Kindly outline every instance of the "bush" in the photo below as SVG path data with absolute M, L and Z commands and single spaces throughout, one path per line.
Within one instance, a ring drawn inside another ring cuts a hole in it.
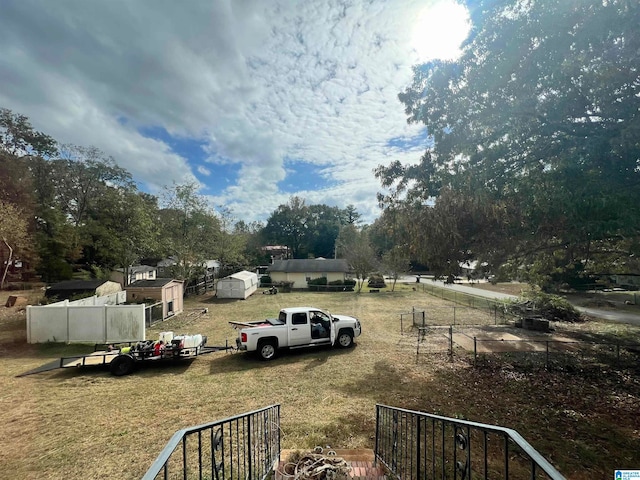
M 520 298 L 507 304 L 507 310 L 511 313 L 521 316 L 532 316 L 536 315 L 541 316 L 547 320 L 555 321 L 578 322 L 583 320 L 579 311 L 569 302 L 561 296 L 545 293 L 537 289 L 528 292 L 524 292 Z
M 320 277 L 318 278 L 312 279 L 307 282 L 308 287 L 310 291 L 315 291 L 326 290 L 327 281 L 327 277 Z
M 270 276 L 268 275 L 262 275 L 260 279 L 260 287 L 269 286 L 272 284 L 272 280 Z
M 278 289 L 279 293 L 287 293 L 291 292 L 293 288 L 294 282 L 288 281 L 282 281 L 280 282 L 276 282 L 271 285 L 275 286 Z
M 368 287 L 373 288 L 385 288 L 386 286 L 385 280 L 384 280 L 383 276 L 379 275 L 375 274 L 377 275 L 371 275 L 368 280 Z

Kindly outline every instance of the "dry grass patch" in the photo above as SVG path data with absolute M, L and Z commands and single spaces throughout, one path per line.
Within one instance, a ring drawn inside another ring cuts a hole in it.
M 128 377 L 116 378 L 101 370 L 61 370 L 20 378 L 13 376 L 67 353 L 68 346 L 32 347 L 23 343 L 1 352 L 0 437 L 0 464 L 16 478 L 140 478 L 176 430 L 237 414 L 275 403 L 281 403 L 282 448 L 303 450 L 318 445 L 345 448 L 373 447 L 376 402 L 499 424 L 518 429 L 541 453 L 560 465 L 564 473 L 593 471 L 608 475 L 614 467 L 640 464 L 638 433 L 631 425 L 638 421 L 623 413 L 637 405 L 637 380 L 629 379 L 615 390 L 617 395 L 626 395 L 624 408 L 607 399 L 605 403 L 612 413 L 609 417 L 604 408 L 598 408 L 594 418 L 590 410 L 597 402 L 596 394 L 609 398 L 612 392 L 599 383 L 589 386 L 587 399 L 573 397 L 573 385 L 586 383 L 582 377 L 546 377 L 542 383 L 534 373 L 516 382 L 501 373 L 501 367 L 472 369 L 464 356 L 450 363 L 446 353 L 415 354 L 416 338 L 400 334 L 400 314 L 414 306 L 427 309 L 443 305 L 442 301 L 407 287 L 377 294 L 327 293 L 256 294 L 245 301 L 223 301 L 205 297 L 187 300 L 187 311 L 209 310 L 200 316 L 181 315 L 147 331 L 150 339 L 163 330 L 207 335 L 211 345 L 234 342 L 237 332 L 226 322 L 273 317 L 283 307 L 299 305 L 315 306 L 358 317 L 364 329 L 352 350 L 321 349 L 290 352 L 268 363 L 243 353 L 215 353 L 170 368 L 148 367 Z M 0 325 L 0 348 L 6 348 L 7 332 L 17 328 L 3 321 Z M 595 435 L 588 423 L 596 417 L 597 437 L 583 437 L 584 432 Z M 568 417 L 563 411 L 569 408 L 584 417 Z M 575 446 L 581 442 L 587 446 L 584 455 Z M 615 451 L 607 443 L 615 436 Z M 587 478 L 576 473 L 572 478 Z

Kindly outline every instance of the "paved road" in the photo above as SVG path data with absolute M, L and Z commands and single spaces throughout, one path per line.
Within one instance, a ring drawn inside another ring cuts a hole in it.
M 435 281 L 429 278 L 421 278 L 420 284 L 437 286 L 437 287 L 474 295 L 492 299 L 514 299 L 518 298 L 517 296 L 483 289 L 477 288 L 464 284 L 446 284 L 442 281 L 438 280 Z M 416 283 L 416 275 L 412 276 L 403 276 L 397 281 L 404 283 Z
M 514 299 L 518 296 L 476 288 L 463 284 L 446 284 L 441 281 L 434 281 L 429 278 L 421 278 L 421 284 L 432 284 L 443 288 L 493 299 Z M 640 326 L 640 315 L 632 313 L 581 307 L 575 306 L 579 311 L 587 315 L 597 318 Z M 416 275 L 412 276 L 405 276 L 398 280 L 404 283 L 416 283 Z
M 632 324 L 640 327 L 640 315 L 632 313 L 598 309 L 588 308 L 576 306 L 579 311 L 587 315 L 597 318 L 624 323 Z

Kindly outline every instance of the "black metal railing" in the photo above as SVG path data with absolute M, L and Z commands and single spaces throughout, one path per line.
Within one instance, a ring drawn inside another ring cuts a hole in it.
M 142 480 L 163 479 L 203 480 L 236 479 L 240 480 L 253 479 L 264 479 L 272 473 L 275 462 L 280 458 L 280 405 L 272 405 L 265 408 L 211 423 L 179 430 L 173 436 L 144 476 Z
M 396 478 L 405 480 L 422 479 L 531 479 L 565 480 L 563 476 L 520 435 L 512 429 L 380 405 L 376 405 L 376 423 L 375 456 Z

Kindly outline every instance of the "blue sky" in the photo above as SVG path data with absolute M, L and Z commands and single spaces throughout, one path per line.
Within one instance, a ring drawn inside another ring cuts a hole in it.
M 392 161 L 416 162 L 429 143 L 423 126 L 407 124 L 404 109 L 396 97 L 411 81 L 413 65 L 434 58 L 453 58 L 466 34 L 466 11 L 449 0 L 315 0 L 311 1 L 255 0 L 192 0 L 188 2 L 111 0 L 107 1 L 67 0 L 44 2 L 33 0 L 4 0 L 0 17 L 0 78 L 0 106 L 28 116 L 35 127 L 64 143 L 98 147 L 132 173 L 142 190 L 159 194 L 163 186 L 195 180 L 214 207 L 227 206 L 239 221 L 264 220 L 293 194 L 304 198 L 308 204 L 323 203 L 343 208 L 352 203 L 369 223 L 379 214 L 375 194 L 381 190 L 372 169 Z

